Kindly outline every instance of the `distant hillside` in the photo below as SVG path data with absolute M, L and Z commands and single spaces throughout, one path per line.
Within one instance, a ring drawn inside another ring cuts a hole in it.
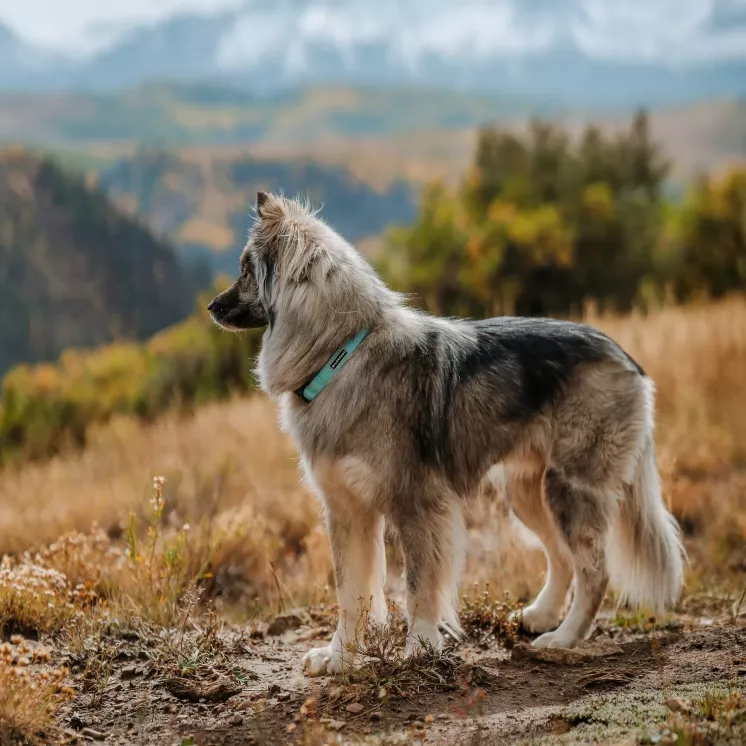
M 391 135 L 350 136 L 312 142 L 266 140 L 252 146 L 251 152 L 264 159 L 301 159 L 311 157 L 322 163 L 347 168 L 358 178 L 382 190 L 394 179 L 404 179 L 417 187 L 435 178 L 454 183 L 461 180 L 471 161 L 478 129 L 472 125 L 459 128 L 433 128 L 415 132 L 401 132 Z M 689 104 L 651 109 L 649 115 L 652 134 L 672 163 L 671 179 L 676 182 L 687 180 L 703 171 L 717 171 L 734 164 L 746 162 L 746 100 L 730 99 L 710 99 Z M 544 118 L 563 126 L 571 136 L 578 136 L 590 122 L 609 133 L 618 133 L 629 126 L 632 111 L 570 111 L 548 112 Z M 501 117 L 494 121 L 504 128 L 519 132 L 528 125 L 528 116 Z
M 399 178 L 418 185 L 432 178 L 459 179 L 472 151 L 478 126 L 495 123 L 519 130 L 534 116 L 560 122 L 574 133 L 591 120 L 610 130 L 628 124 L 631 109 L 565 108 L 547 104 L 541 106 L 525 96 L 487 95 L 422 88 L 374 88 L 324 87 L 262 97 L 236 89 L 207 85 L 161 83 L 106 95 L 74 93 L 0 93 L 0 140 L 76 154 L 79 167 L 97 170 L 123 157 L 131 158 L 142 148 L 172 150 L 201 162 L 242 160 L 248 152 L 264 161 L 312 161 L 352 172 L 360 181 L 381 191 Z M 746 100 L 732 97 L 650 109 L 652 132 L 675 164 L 675 179 L 746 156 Z M 299 188 L 291 184 L 279 184 L 288 190 Z
M 191 311 L 200 279 L 184 269 L 168 244 L 154 238 L 143 226 L 118 211 L 101 191 L 89 188 L 81 179 L 62 170 L 52 161 L 15 151 L 0 153 L 0 373 L 14 363 L 55 359 L 65 348 L 98 345 L 116 339 L 141 339 L 185 317 Z
M 187 257 L 207 259 L 213 270 L 233 273 L 237 266 L 238 255 L 245 241 L 249 212 L 259 188 L 308 197 L 314 205 L 324 208 L 324 219 L 353 242 L 379 234 L 389 225 L 410 222 L 416 214 L 414 191 L 407 184 L 395 180 L 378 191 L 341 167 L 323 166 L 311 160 L 259 160 L 244 154 L 169 153 L 160 151 L 139 151 L 132 155 L 99 167 L 95 178 L 121 208 L 144 219 L 156 234 L 168 237 Z
M 261 96 L 237 89 L 215 86 L 162 83 L 144 85 L 130 90 L 104 94 L 84 93 L 0 93 L 0 141 L 24 142 L 29 144 L 109 142 L 129 141 L 152 146 L 223 145 L 264 142 L 287 143 L 309 143 L 331 138 L 394 134 L 432 129 L 452 129 L 557 110 L 520 96 L 483 95 L 418 87 L 375 88 L 365 87 L 319 87 Z

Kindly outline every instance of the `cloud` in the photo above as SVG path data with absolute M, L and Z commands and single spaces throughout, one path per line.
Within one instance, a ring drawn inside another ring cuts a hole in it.
M 477 61 L 500 57 L 526 56 L 550 48 L 555 39 L 556 24 L 548 17 L 521 18 L 519 0 L 485 0 L 460 4 L 449 0 L 411 0 L 405 3 L 394 0 L 331 2 L 309 2 L 301 9 L 297 4 L 278 1 L 270 14 L 265 7 L 249 6 L 242 14 L 240 20 L 222 40 L 219 55 L 219 62 L 228 68 L 249 65 L 268 54 L 286 60 L 304 58 L 310 48 L 324 46 L 338 50 L 344 58 L 351 60 L 357 48 L 363 45 L 379 45 L 387 49 L 389 57 L 400 61 L 410 68 L 416 68 L 427 56 L 434 55 L 452 61 Z
M 665 63 L 679 66 L 746 58 L 746 18 L 738 18 L 738 12 L 746 9 L 746 0 L 627 0 L 613 4 L 607 0 L 581 0 L 579 10 L 570 23 L 571 36 L 577 47 L 590 57 L 628 61 Z M 727 23 L 721 23 L 722 17 L 728 14 Z
M 86 54 L 113 45 L 121 32 L 136 23 L 158 23 L 175 12 L 219 13 L 227 7 L 240 7 L 238 21 L 225 34 L 219 46 L 218 63 L 228 69 L 243 69 L 267 58 L 291 71 L 301 69 L 311 53 L 322 47 L 336 49 L 345 63 L 352 66 L 363 46 L 376 45 L 385 50 L 388 58 L 416 71 L 434 56 L 452 63 L 470 64 L 495 59 L 520 60 L 563 45 L 572 45 L 591 58 L 630 61 L 651 61 L 674 66 L 732 59 L 746 59 L 746 0 L 157 0 L 65 0 L 0 0 L 0 15 L 30 39 Z
M 249 5 L 240 22 L 222 39 L 219 62 L 228 67 L 248 66 L 261 57 L 271 56 L 290 68 L 300 69 L 312 48 L 332 47 L 350 64 L 361 45 L 375 44 L 387 49 L 388 55 L 415 71 L 433 55 L 450 62 L 472 63 L 494 59 L 519 60 L 565 43 L 571 44 L 591 58 L 681 65 L 746 57 L 746 0 L 500 0 L 455 2 L 451 0 L 317 0 L 305 3 L 276 0 L 270 12 L 267 5 Z

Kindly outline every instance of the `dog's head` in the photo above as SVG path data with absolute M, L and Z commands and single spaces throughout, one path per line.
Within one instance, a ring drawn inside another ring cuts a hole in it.
M 322 221 L 303 202 L 259 191 L 256 204 L 256 219 L 241 257 L 241 274 L 232 286 L 214 298 L 208 307 L 214 322 L 229 330 L 236 331 L 272 325 L 281 310 L 294 316 L 307 316 L 317 311 L 313 306 L 339 298 L 340 287 L 347 288 L 347 282 L 333 283 L 331 276 L 343 274 L 335 271 L 347 266 L 351 269 L 362 261 L 358 254 Z

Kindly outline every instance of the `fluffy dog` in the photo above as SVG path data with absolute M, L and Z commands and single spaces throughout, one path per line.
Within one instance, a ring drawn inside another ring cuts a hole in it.
M 208 306 L 215 322 L 232 331 L 267 325 L 257 366 L 261 386 L 280 406 L 282 423 L 297 443 L 306 477 L 321 497 L 333 552 L 340 617 L 331 645 L 309 651 L 303 666 L 312 675 L 339 672 L 349 661 L 348 646 L 364 613 L 381 622 L 386 617 L 384 524 L 397 530 L 405 560 L 408 653 L 442 645 L 441 626 L 458 631 L 457 590 L 466 546 L 461 503 L 480 491 L 488 480 L 500 480 L 516 516 L 542 541 L 548 563 L 547 581 L 535 601 L 521 612 L 523 626 L 540 635 L 533 643 L 541 647 L 573 647 L 588 634 L 610 580 L 626 601 L 658 610 L 677 599 L 682 583 L 683 553 L 677 525 L 662 502 L 653 438 L 654 386 L 641 367 L 612 340 L 589 326 L 544 319 L 503 318 L 475 321 L 435 318 L 407 307 L 401 296 L 388 289 L 364 258 L 302 202 L 259 192 L 256 219 L 241 259 L 241 276 Z M 303 388 L 336 367 L 312 399 Z M 574 577 L 574 592 L 570 610 L 560 625 L 561 608 Z

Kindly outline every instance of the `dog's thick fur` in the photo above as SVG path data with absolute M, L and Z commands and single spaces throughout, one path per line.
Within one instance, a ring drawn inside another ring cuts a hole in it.
M 441 646 L 441 624 L 458 631 L 457 589 L 466 547 L 460 503 L 481 490 L 487 480 L 501 479 L 515 515 L 542 540 L 548 562 L 547 581 L 535 601 L 521 612 L 524 627 L 541 635 L 533 644 L 543 647 L 572 647 L 588 634 L 610 579 L 628 601 L 658 609 L 676 601 L 682 582 L 682 552 L 677 525 L 662 503 L 653 439 L 653 384 L 638 364 L 603 333 L 586 326 L 560 321 L 514 318 L 469 321 L 437 319 L 411 309 L 382 283 L 367 261 L 303 204 L 280 196 L 259 193 L 256 220 L 241 260 L 241 278 L 209 305 L 215 321 L 232 330 L 267 325 L 257 370 L 263 389 L 280 404 L 282 422 L 299 447 L 306 476 L 322 499 L 334 557 L 340 617 L 331 645 L 308 652 L 304 665 L 311 675 L 338 671 L 345 665 L 348 645 L 366 606 L 374 621 L 384 618 L 384 524 L 397 531 L 405 559 L 409 653 L 424 645 Z M 308 403 L 294 393 L 324 366 L 336 349 L 365 327 L 371 332 L 317 399 Z M 573 577 L 575 591 L 569 612 L 560 625 L 560 613 Z

